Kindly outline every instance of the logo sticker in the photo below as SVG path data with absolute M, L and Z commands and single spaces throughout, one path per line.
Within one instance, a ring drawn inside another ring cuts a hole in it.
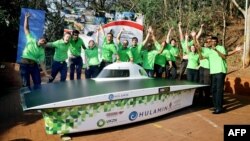
M 112 94 L 111 93 L 108 97 L 110 101 L 114 99 L 114 95 Z
M 134 121 L 138 116 L 138 113 L 135 111 L 131 112 L 129 115 L 129 119 L 130 121 Z
M 103 127 L 105 124 L 105 120 L 104 119 L 100 119 L 97 123 L 98 128 L 99 127 Z

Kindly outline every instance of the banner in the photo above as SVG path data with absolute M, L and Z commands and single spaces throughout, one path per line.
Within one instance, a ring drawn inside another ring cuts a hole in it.
M 21 11 L 20 21 L 19 28 L 18 46 L 16 61 L 18 63 L 20 63 L 23 50 L 24 50 L 26 43 L 26 39 L 24 31 L 24 25 L 25 13 L 28 12 L 32 15 L 30 16 L 29 21 L 29 28 L 30 32 L 34 38 L 39 39 L 43 35 L 45 19 L 45 11 L 40 10 L 36 10 L 32 9 L 22 8 Z
M 139 13 L 127 12 L 120 12 L 112 11 L 109 13 L 101 12 L 97 12 L 93 10 L 88 10 L 84 8 L 76 7 L 73 9 L 69 8 L 65 8 L 61 13 L 65 20 L 65 24 L 64 31 L 70 32 L 75 29 L 79 31 L 80 33 L 79 37 L 83 39 L 85 45 L 87 48 L 89 40 L 94 40 L 96 43 L 96 34 L 98 29 L 101 24 L 103 28 L 105 33 L 106 34 L 112 32 L 114 36 L 114 41 L 117 46 L 116 39 L 117 41 L 117 35 L 122 29 L 126 30 L 122 33 L 121 37 L 121 41 L 128 40 L 129 42 L 129 47 L 131 44 L 133 36 L 138 38 L 138 43 L 141 43 L 143 40 L 143 15 Z M 104 37 L 105 36 L 100 33 L 102 32 L 99 32 L 99 38 L 98 40 L 99 44 L 97 45 L 99 48 L 99 58 L 101 58 L 101 49 Z M 81 55 L 83 59 L 84 64 L 85 62 L 84 52 L 83 50 Z

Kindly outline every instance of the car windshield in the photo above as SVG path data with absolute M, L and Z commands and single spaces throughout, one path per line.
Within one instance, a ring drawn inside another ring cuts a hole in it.
M 121 69 L 117 70 L 119 69 L 105 69 L 103 70 L 102 70 L 100 74 L 99 73 L 98 78 L 109 78 L 124 77 L 129 77 L 130 75 L 129 70 L 125 69 L 121 70 L 123 69 L 119 70 Z

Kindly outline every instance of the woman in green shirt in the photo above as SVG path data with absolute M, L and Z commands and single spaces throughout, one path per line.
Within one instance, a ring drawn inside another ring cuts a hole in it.
M 199 56 L 197 48 L 196 50 L 196 45 L 192 45 L 191 47 L 187 46 L 188 42 L 188 34 L 185 35 L 185 40 L 187 48 L 188 61 L 187 68 L 187 80 L 190 81 L 194 82 L 198 82 L 198 77 L 199 61 Z M 195 37 L 194 35 L 193 37 Z
M 90 40 L 88 44 L 88 48 L 85 51 L 85 58 L 87 66 L 86 70 L 85 71 L 85 78 L 87 79 L 91 78 L 95 78 L 99 73 L 99 64 L 100 64 L 98 52 L 99 31 L 97 30 L 96 40 L 96 44 L 94 40 Z
M 160 54 L 162 53 L 165 46 L 163 46 L 158 50 L 156 50 L 154 45 L 152 41 L 152 40 L 150 41 L 146 44 L 145 48 L 142 52 L 143 65 L 142 65 L 145 70 L 147 73 L 149 77 L 154 77 L 154 66 L 156 55 Z M 154 41 L 155 41 L 155 36 L 154 36 L 152 28 L 150 27 L 148 31 L 151 36 L 152 36 L 153 40 Z

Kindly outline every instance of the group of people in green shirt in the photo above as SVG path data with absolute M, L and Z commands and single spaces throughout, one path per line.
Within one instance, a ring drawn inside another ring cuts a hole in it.
M 219 114 L 224 111 L 223 106 L 224 84 L 224 80 L 227 72 L 227 68 L 226 57 L 235 53 L 241 51 L 241 47 L 236 47 L 233 51 L 227 52 L 225 48 L 218 44 L 218 38 L 214 36 L 206 36 L 205 42 L 203 46 L 199 43 L 199 34 L 201 33 L 203 25 L 201 25 L 201 29 L 197 35 L 193 30 L 190 34 L 193 39 L 189 39 L 188 33 L 185 34 L 185 39 L 181 36 L 181 44 L 183 52 L 182 59 L 182 66 L 180 67 L 186 68 L 187 72 L 187 80 L 204 84 L 208 85 L 208 87 L 201 88 L 199 91 L 199 95 L 202 96 L 204 92 L 207 103 L 209 100 L 210 94 L 212 94 L 212 101 L 214 105 L 213 114 Z M 181 23 L 179 23 L 179 28 L 180 34 L 182 34 L 181 27 Z M 182 36 L 184 35 L 179 35 Z
M 28 21 L 30 14 L 26 12 L 24 23 L 24 27 L 27 43 L 22 55 L 22 59 L 20 63 L 20 69 L 23 85 L 30 87 L 30 74 L 33 78 L 34 88 L 39 88 L 41 83 L 40 71 L 38 64 L 40 64 L 42 70 L 49 79 L 49 82 L 52 82 L 60 71 L 61 81 L 65 81 L 67 76 L 67 66 L 66 59 L 69 59 L 70 75 L 70 80 L 74 79 L 75 71 L 77 79 L 81 79 L 83 60 L 81 56 L 81 50 L 84 49 L 86 63 L 85 76 L 87 79 L 96 77 L 101 70 L 106 66 L 116 61 L 121 62 L 133 62 L 143 67 L 146 71 L 149 77 L 161 78 L 165 71 L 165 77 L 171 79 L 177 79 L 177 67 L 176 62 L 177 58 L 181 59 L 179 78 L 181 80 L 185 70 L 187 70 L 187 80 L 209 85 L 211 88 L 207 87 L 200 90 L 200 94 L 203 95 L 203 91 L 208 98 L 212 92 L 213 102 L 215 108 L 213 114 L 220 114 L 223 110 L 223 91 L 224 81 L 227 71 L 226 57 L 235 53 L 241 50 L 241 48 L 237 47 L 232 51 L 227 53 L 224 47 L 218 44 L 218 37 L 207 36 L 206 40 L 202 48 L 199 39 L 203 26 L 202 24 L 200 30 L 197 34 L 193 30 L 190 34 L 192 38 L 190 40 L 187 32 L 184 36 L 181 27 L 181 23 L 178 24 L 180 36 L 181 49 L 182 53 L 176 46 L 177 43 L 175 39 L 170 40 L 170 36 L 173 29 L 171 28 L 168 33 L 166 40 L 160 43 L 156 40 L 152 27 L 147 28 L 147 34 L 142 43 L 138 43 L 138 38 L 133 36 L 130 47 L 128 39 L 123 39 L 121 42 L 121 36 L 125 30 L 123 29 L 118 33 L 116 44 L 114 42 L 112 33 L 107 33 L 106 37 L 102 25 L 97 31 L 96 41 L 90 40 L 86 48 L 83 41 L 79 36 L 79 31 L 74 30 L 70 33 L 65 31 L 63 38 L 56 41 L 47 43 L 46 37 L 42 37 L 36 41 L 29 32 Z M 45 68 L 44 61 L 45 56 L 44 47 L 50 47 L 55 48 L 55 52 L 52 65 L 51 75 L 48 74 Z M 103 44 L 101 46 L 101 60 L 99 60 L 98 41 L 100 30 L 104 36 Z M 67 53 L 69 49 L 70 54 Z

